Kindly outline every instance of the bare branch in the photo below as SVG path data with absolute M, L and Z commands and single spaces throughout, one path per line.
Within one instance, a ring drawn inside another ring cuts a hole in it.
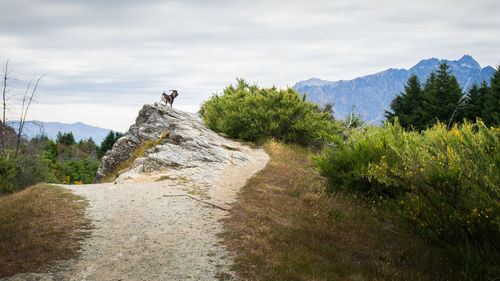
M 2 105 L 3 111 L 2 122 L 0 130 L 0 141 L 1 139 L 0 145 L 1 145 L 0 149 L 0 153 L 3 155 L 5 151 L 5 137 L 6 115 L 6 102 L 7 86 L 7 82 L 9 75 L 9 61 L 8 59 L 5 63 L 2 80 L 2 101 L 3 101 Z
M 35 95 L 38 85 L 40 81 L 45 75 L 46 74 L 42 74 L 37 80 L 33 88 L 32 88 L 30 96 L 28 101 L 26 101 L 27 99 L 29 90 L 31 86 L 31 82 L 29 82 L 24 95 L 23 97 L 21 114 L 17 137 L 15 153 L 15 157 L 17 158 L 20 143 L 23 129 L 25 124 L 28 111 L 31 104 Z M 26 109 L 25 107 L 26 104 Z
M 450 130 L 452 122 L 453 119 L 457 111 L 462 105 L 462 104 L 466 99 L 465 95 L 464 97 L 463 95 L 462 97 L 459 101 L 453 112 L 451 117 L 450 118 L 447 128 L 447 130 Z

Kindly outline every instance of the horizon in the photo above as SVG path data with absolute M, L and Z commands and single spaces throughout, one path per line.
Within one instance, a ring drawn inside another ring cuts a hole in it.
M 9 59 L 13 81 L 11 94 L 23 94 L 26 82 L 46 73 L 38 89 L 36 102 L 30 109 L 27 119 L 48 122 L 74 123 L 79 121 L 90 125 L 124 132 L 134 121 L 143 104 L 158 101 L 163 90 L 178 89 L 180 94 L 173 107 L 190 112 L 196 112 L 203 101 L 241 78 L 264 87 L 285 88 L 313 77 L 328 81 L 349 80 L 393 68 L 408 69 L 423 59 L 433 58 L 456 60 L 469 53 L 482 67 L 489 66 L 496 68 L 500 62 L 497 50 L 500 40 L 496 35 L 500 30 L 500 3 L 487 0 L 469 1 L 462 0 L 422 1 L 418 3 L 404 3 L 395 0 L 313 1 L 256 1 L 251 4 L 241 1 L 209 1 L 190 0 L 181 2 L 149 0 L 138 3 L 131 1 L 66 1 L 42 0 L 38 1 L 20 0 L 3 3 L 4 16 L 0 18 L 0 64 Z M 8 113 L 10 120 L 18 119 L 18 109 L 13 106 Z
M 473 60 L 477 61 L 474 57 L 467 54 L 465 54 L 459 58 L 455 59 L 442 59 L 434 57 L 421 59 L 415 64 L 405 68 L 390 68 L 379 71 L 361 76 L 357 76 L 350 79 L 328 80 L 316 77 L 312 77 L 295 82 L 295 83 L 307 81 L 313 79 L 317 79 L 326 82 L 347 81 L 372 75 L 378 74 L 391 69 L 402 70 L 409 70 L 420 62 L 425 61 L 436 59 L 440 61 L 457 61 L 466 56 L 470 56 Z M 27 121 L 28 122 L 58 123 L 66 125 L 75 125 L 81 123 L 84 125 L 113 131 L 118 132 L 126 133 L 129 127 L 134 124 L 136 116 L 139 111 L 147 102 L 138 107 L 131 123 L 127 125 L 125 125 L 125 129 L 121 130 L 117 129 L 104 127 L 97 125 L 92 124 L 79 120 L 70 122 L 70 123 L 59 120 L 52 121 L 32 119 Z M 197 113 L 199 109 L 199 105 L 197 109 L 192 111 L 192 107 L 180 106 L 183 108 L 177 108 L 177 109 L 188 112 L 193 113 Z M 481 69 L 488 67 L 496 68 L 490 65 L 484 66 L 480 64 Z M 18 120 L 8 120 L 8 122 L 18 122 Z M 151 101 L 150 104 L 160 101 L 161 100 Z M 294 85 L 288 85 L 285 87 L 291 87 Z M 271 85 L 266 87 L 276 86 L 275 85 Z M 229 84 L 235 84 L 233 82 Z

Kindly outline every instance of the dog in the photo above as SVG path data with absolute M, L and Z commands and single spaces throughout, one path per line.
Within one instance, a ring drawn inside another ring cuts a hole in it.
M 179 95 L 177 91 L 178 90 L 169 90 L 173 93 L 170 94 L 166 94 L 165 91 L 162 93 L 162 100 L 163 102 L 164 100 L 167 107 L 169 103 L 171 107 L 171 109 L 175 98 Z

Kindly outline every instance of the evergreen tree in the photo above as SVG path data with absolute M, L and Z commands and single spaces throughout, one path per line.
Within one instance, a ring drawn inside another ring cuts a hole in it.
M 116 132 L 115 133 L 115 142 L 119 139 L 125 135 L 124 133 Z
M 117 132 L 110 131 L 103 141 L 102 142 L 100 147 L 98 153 L 99 158 L 103 156 L 108 150 L 112 149 L 113 146 L 116 141 L 123 136 L 124 136 L 124 134 Z
M 483 121 L 489 126 L 500 126 L 500 65 L 499 65 L 493 77 L 491 78 L 489 91 L 486 94 L 484 100 Z
M 385 116 L 387 121 L 393 123 L 396 118 L 400 119 L 399 118 L 400 113 L 401 115 L 403 104 L 403 100 L 402 95 L 405 93 L 401 93 L 397 95 L 396 95 L 391 102 L 390 107 L 392 111 L 385 110 L 384 115 Z
M 409 78 L 404 92 L 394 98 L 390 105 L 392 112 L 386 111 L 385 115 L 388 121 L 392 122 L 397 117 L 401 126 L 408 129 L 412 128 L 419 131 L 431 126 L 440 121 L 447 124 L 453 121 L 459 121 L 464 117 L 463 96 L 462 90 L 457 82 L 456 77 L 452 75 L 448 65 L 446 63 L 442 63 L 437 70 L 433 71 L 427 79 L 423 88 L 423 90 L 417 76 L 413 75 Z M 473 95 L 477 94 L 475 93 L 473 89 Z
M 111 149 L 115 141 L 115 135 L 114 131 L 110 131 L 106 136 L 104 140 L 103 140 L 99 149 L 99 157 L 101 157 L 110 149 Z
M 436 121 L 440 121 L 447 124 L 452 117 L 454 112 L 460 105 L 463 94 L 455 76 L 453 76 L 449 70 L 449 66 L 445 62 L 440 65 L 438 70 L 432 73 L 426 81 L 424 88 L 424 96 L 421 120 L 415 127 L 415 129 L 422 130 L 435 124 Z M 455 122 L 459 118 L 453 118 Z
M 63 144 L 67 146 L 70 146 L 76 143 L 73 135 L 72 132 L 67 133 L 63 133 L 59 132 L 58 133 L 56 137 L 56 142 L 59 143 Z
M 482 118 L 482 113 L 484 106 L 485 102 L 485 98 L 489 90 L 489 87 L 485 80 L 483 81 L 480 87 L 475 83 L 468 92 L 465 102 L 464 111 L 464 117 L 469 120 L 474 121 L 478 118 Z
M 393 100 L 390 105 L 392 112 L 388 111 L 385 112 L 385 115 L 388 121 L 393 122 L 396 116 L 398 117 L 400 125 L 405 128 L 410 128 L 417 125 L 421 118 L 421 109 L 423 101 L 423 93 L 422 89 L 421 84 L 417 76 L 414 74 L 409 77 L 406 87 L 405 85 L 405 91 L 396 96 Z

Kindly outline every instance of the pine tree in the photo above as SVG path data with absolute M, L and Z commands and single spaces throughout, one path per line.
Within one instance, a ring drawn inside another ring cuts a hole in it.
M 119 132 L 110 131 L 102 142 L 100 147 L 98 153 L 99 158 L 103 156 L 108 150 L 112 149 L 113 146 L 116 141 L 123 136 L 125 135 Z
M 424 98 L 422 110 L 421 122 L 415 127 L 419 130 L 425 129 L 426 127 L 434 125 L 437 120 L 447 124 L 455 111 L 460 105 L 462 100 L 463 94 L 455 76 L 453 76 L 449 70 L 449 66 L 445 62 L 440 65 L 438 70 L 432 73 L 427 80 L 424 87 Z M 455 122 L 459 118 L 453 118 Z
M 482 113 L 484 108 L 485 98 L 487 94 L 490 89 L 486 81 L 482 81 L 481 86 L 474 84 L 470 90 L 469 90 L 465 101 L 463 117 L 471 121 L 475 121 L 478 118 L 482 118 L 483 114 Z
M 500 126 L 500 65 L 499 65 L 493 77 L 491 78 L 489 91 L 485 95 L 484 101 L 483 120 L 488 126 Z
M 99 149 L 99 157 L 101 157 L 110 149 L 111 149 L 115 141 L 115 135 L 114 131 L 110 131 L 106 136 L 104 140 L 103 140 Z
M 61 143 L 67 146 L 70 146 L 76 143 L 73 135 L 72 132 L 67 133 L 63 133 L 59 132 L 58 133 L 56 137 L 56 141 L 57 143 Z
M 410 128 L 413 126 L 418 125 L 418 123 L 421 118 L 421 109 L 423 101 L 423 93 L 422 89 L 421 84 L 417 76 L 414 74 L 409 77 L 406 87 L 405 85 L 405 91 L 396 96 L 393 100 L 390 106 L 393 112 L 387 111 L 384 113 L 388 121 L 393 122 L 396 117 L 398 117 L 400 125 L 405 128 Z

